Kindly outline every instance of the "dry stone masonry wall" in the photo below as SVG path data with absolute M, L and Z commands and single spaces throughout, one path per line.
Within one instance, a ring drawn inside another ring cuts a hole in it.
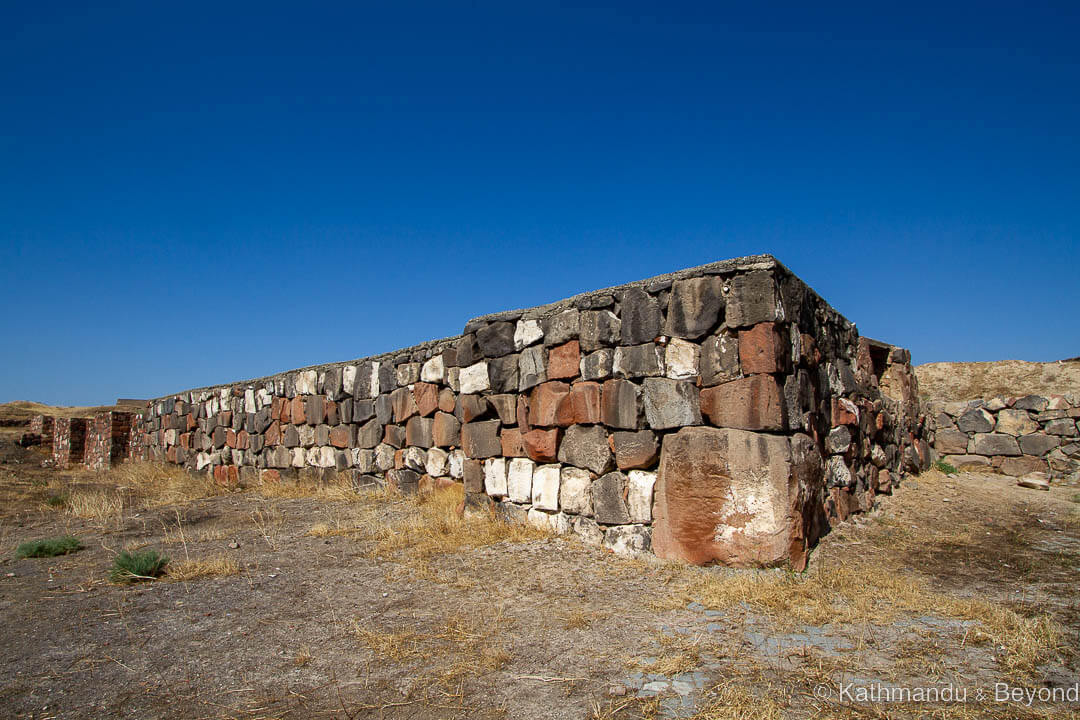
M 183 392 L 154 400 L 132 426 L 128 454 L 181 464 L 227 485 L 321 481 L 328 474 L 347 473 L 356 485 L 387 484 L 407 493 L 462 482 L 466 493 L 465 512 L 485 509 L 567 533 L 625 554 L 651 550 L 663 557 L 750 566 L 805 563 L 808 550 L 830 524 L 873 505 L 875 494 L 888 493 L 903 474 L 927 467 L 929 455 L 908 351 L 867 339 L 773 257 L 754 255 L 573 297 L 551 305 L 484 316 L 468 322 L 462 335 L 356 361 L 302 369 L 256 380 Z
M 1047 473 L 1050 478 L 1065 484 L 1080 485 L 1080 393 L 1048 396 L 999 397 L 952 403 L 928 403 L 927 410 L 930 426 L 928 436 L 933 442 L 935 452 L 946 462 L 959 468 L 977 467 L 1019 477 L 1034 472 Z

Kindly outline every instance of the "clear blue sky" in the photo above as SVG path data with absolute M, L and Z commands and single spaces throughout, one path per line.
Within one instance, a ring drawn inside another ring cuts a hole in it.
M 1063 358 L 1080 354 L 1080 9 L 1077 3 L 954 4 L 671 3 L 558 8 L 526 3 L 211 3 L 117 3 L 106 9 L 7 1 L 0 13 L 0 400 L 31 399 L 59 404 L 97 404 L 257 376 L 309 364 L 354 358 L 458 333 L 468 318 L 720 259 L 760 252 L 774 253 L 868 335 L 910 347 L 915 361 Z

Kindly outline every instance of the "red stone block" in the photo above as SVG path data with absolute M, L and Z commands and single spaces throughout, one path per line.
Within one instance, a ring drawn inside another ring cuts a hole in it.
M 561 427 L 566 427 L 577 424 L 595 424 L 601 422 L 601 384 L 592 381 L 575 383 L 571 387 L 570 393 L 561 400 L 556 415 L 557 424 Z
M 291 422 L 294 424 L 302 424 L 306 422 L 306 413 L 303 398 L 298 396 L 291 400 Z
M 230 448 L 237 448 L 237 432 L 230 428 L 226 432 L 226 445 Z
M 236 449 L 247 450 L 250 443 L 250 437 L 248 431 L 242 430 L 236 434 Z
M 351 435 L 349 426 L 339 425 L 331 428 L 329 436 L 330 444 L 335 447 L 340 448 L 346 448 L 350 446 L 351 442 Z
M 170 446 L 166 451 L 165 455 L 168 462 L 175 463 L 177 462 L 177 448 L 174 446 Z
M 527 395 L 523 394 L 517 396 L 516 409 L 516 417 L 518 428 L 523 434 L 529 431 L 531 428 L 529 424 L 529 401 Z
M 521 433 L 519 429 L 515 427 L 509 427 L 503 429 L 501 433 L 500 440 L 502 448 L 502 455 L 506 457 L 526 457 L 526 452 Z
M 260 472 L 260 481 L 263 483 L 280 483 L 281 479 L 279 470 L 274 469 L 265 469 Z
M 182 433 L 179 437 L 179 443 L 180 447 L 187 449 L 191 449 L 191 441 L 192 433 Z
M 739 331 L 739 352 L 741 368 L 744 374 L 764 373 L 768 374 L 780 372 L 784 369 L 784 345 L 774 323 L 760 323 L 749 329 Z
M 759 374 L 750 376 L 712 387 L 702 389 L 700 394 L 701 410 L 714 426 L 749 430 L 783 430 L 784 426 L 782 392 L 778 382 L 772 375 Z
M 851 401 L 845 398 L 839 398 L 833 397 L 832 402 L 831 411 L 832 427 L 838 427 L 842 425 L 853 425 L 857 426 L 859 421 L 859 411 L 857 406 Z
M 438 401 L 438 407 L 442 412 L 449 413 L 454 413 L 456 406 L 456 402 L 455 393 L 450 388 L 444 388 L 439 392 Z
M 557 460 L 559 437 L 560 429 L 533 429 L 521 435 L 525 451 L 530 459 L 539 462 L 553 462 Z
M 580 371 L 580 349 L 578 340 L 574 340 L 552 348 L 549 352 L 547 373 L 549 379 L 571 379 L 577 377 Z
M 413 394 L 418 413 L 422 417 L 428 416 L 435 412 L 439 405 L 439 389 L 437 385 L 429 383 L 419 382 L 414 384 L 413 389 Z
M 557 413 L 559 404 L 570 392 L 569 386 L 565 382 L 550 381 L 541 384 L 532 391 L 529 403 L 530 408 L 528 421 L 530 426 L 544 426 L 549 427 L 557 424 Z
M 272 417 L 282 422 L 286 423 L 290 422 L 289 417 L 290 403 L 286 398 L 278 397 L 274 397 L 272 400 L 271 411 Z
M 281 424 L 276 420 L 274 420 L 267 429 L 264 435 L 265 443 L 268 446 L 274 446 L 279 445 L 282 441 Z
M 193 430 L 197 427 L 197 423 L 195 419 L 191 413 L 186 414 L 186 430 L 190 431 Z

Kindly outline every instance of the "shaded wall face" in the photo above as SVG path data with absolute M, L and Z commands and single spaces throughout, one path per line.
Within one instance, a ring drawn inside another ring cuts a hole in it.
M 917 407 L 905 383 L 915 383 L 906 352 L 876 343 L 867 363 L 859 364 L 860 339 L 854 327 L 779 265 L 760 263 L 746 267 L 627 286 L 536 309 L 501 314 L 470 322 L 459 337 L 361 361 L 286 373 L 264 380 L 185 393 L 155 401 L 133 430 L 130 453 L 181 464 L 229 483 L 296 481 L 345 471 L 358 483 L 389 483 L 406 492 L 451 482 L 463 482 L 472 504 L 496 504 L 500 511 L 625 551 L 649 548 L 662 456 L 677 444 L 672 438 L 688 427 L 723 428 L 740 433 L 697 445 L 718 448 L 754 446 L 754 452 L 713 458 L 714 475 L 736 473 L 740 492 L 754 492 L 743 476 L 758 463 L 773 464 L 769 506 L 762 511 L 774 521 L 758 528 L 779 551 L 744 555 L 752 565 L 797 561 L 831 521 L 868 506 L 877 492 L 887 492 L 902 471 L 919 466 Z

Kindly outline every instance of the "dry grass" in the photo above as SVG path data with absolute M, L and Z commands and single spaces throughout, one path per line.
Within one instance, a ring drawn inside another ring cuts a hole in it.
M 368 517 L 372 520 L 359 529 L 363 536 L 375 542 L 372 554 L 374 558 L 399 559 L 423 563 L 433 557 L 465 549 L 488 546 L 503 542 L 522 542 L 547 537 L 551 534 L 528 524 L 505 523 L 491 514 L 463 516 L 457 512 L 465 494 L 461 485 L 428 493 L 409 496 L 397 502 L 397 511 L 391 518 Z
M 1048 395 L 1080 391 L 1080 361 L 1064 361 L 1045 363 L 1008 360 L 995 362 L 983 362 L 929 363 L 915 367 L 919 385 L 920 395 L 925 399 L 948 402 L 1000 396 L 1020 396 L 1028 394 Z
M 67 494 L 63 505 L 68 513 L 76 517 L 93 520 L 103 524 L 121 520 L 125 502 L 124 492 L 114 489 L 91 488 L 78 488 Z
M 362 645 L 371 651 L 374 659 L 413 666 L 419 685 L 428 688 L 437 687 L 443 691 L 455 690 L 460 693 L 461 683 L 470 678 L 478 678 L 502 669 L 512 658 L 498 640 L 503 624 L 501 616 L 496 613 L 481 623 L 461 615 L 455 615 L 443 620 L 438 630 L 422 631 L 408 625 L 387 631 L 369 624 L 354 623 L 353 633 Z
M 256 489 L 259 494 L 266 498 L 281 499 L 314 498 L 331 502 L 360 503 L 369 502 L 372 496 L 380 494 L 385 491 L 377 490 L 358 490 L 354 488 L 348 476 L 343 473 L 337 473 L 332 481 L 317 484 L 308 482 L 303 483 L 287 481 L 262 483 Z
M 237 561 L 226 553 L 202 559 L 188 559 L 181 561 L 173 561 L 167 567 L 166 574 L 169 580 L 181 582 L 202 578 L 231 576 L 240 573 L 240 567 Z

